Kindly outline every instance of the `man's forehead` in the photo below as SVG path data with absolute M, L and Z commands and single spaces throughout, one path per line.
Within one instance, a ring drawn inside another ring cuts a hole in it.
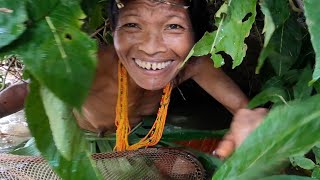
M 185 6 L 184 0 L 126 0 L 126 2 L 135 1 L 148 1 L 154 3 L 160 3 L 165 4 L 176 7 L 180 7 L 186 9 L 189 7 L 186 5 Z M 124 7 L 124 3 L 123 5 L 122 0 L 116 0 L 117 5 L 119 9 L 123 8 Z

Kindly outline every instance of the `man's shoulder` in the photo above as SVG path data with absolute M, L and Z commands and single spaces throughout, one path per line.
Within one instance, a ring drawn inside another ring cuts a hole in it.
M 112 58 L 114 53 L 115 53 L 114 51 L 114 47 L 112 45 L 108 45 L 102 44 L 104 45 L 99 45 L 98 50 L 98 55 L 97 53 L 99 61 L 108 59 Z
M 203 71 L 206 66 L 203 66 L 208 63 L 208 60 L 209 58 L 205 56 L 201 56 L 199 57 L 193 57 L 190 59 L 188 61 L 185 66 L 184 74 L 185 78 L 184 79 L 186 80 L 193 77 L 199 73 L 199 72 Z

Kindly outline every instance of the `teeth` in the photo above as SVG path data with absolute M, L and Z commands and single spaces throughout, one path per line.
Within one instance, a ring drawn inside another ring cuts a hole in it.
M 139 59 L 135 59 L 136 64 L 140 67 L 148 70 L 160 70 L 166 68 L 171 62 L 172 61 L 168 61 L 159 63 L 153 62 L 149 62 L 143 61 Z

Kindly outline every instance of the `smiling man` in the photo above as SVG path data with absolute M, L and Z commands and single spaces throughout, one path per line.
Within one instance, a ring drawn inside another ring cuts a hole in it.
M 183 68 L 181 65 L 196 41 L 203 35 L 206 30 L 205 26 L 209 23 L 208 17 L 201 17 L 207 5 L 206 0 L 199 0 L 190 2 L 181 0 L 163 1 L 139 0 L 128 0 L 119 2 L 111 1 L 111 14 L 110 18 L 113 31 L 114 45 L 100 50 L 98 68 L 95 81 L 88 98 L 83 107 L 82 113 L 76 113 L 79 125 L 85 129 L 103 134 L 117 130 L 117 143 L 116 147 L 118 150 L 133 149 L 140 147 L 153 145 L 157 143 L 161 136 L 165 119 L 166 109 L 162 104 L 163 96 L 170 96 L 171 87 L 174 87 L 186 80 L 191 78 L 212 96 L 225 106 L 232 114 L 245 107 L 248 100 L 235 83 L 219 69 L 214 68 L 212 61 L 208 56 L 191 59 Z M 157 113 L 158 108 L 158 117 L 149 135 L 142 139 L 140 145 L 129 145 L 126 138 L 122 139 L 118 137 L 127 137 L 131 128 L 136 126 L 144 116 Z M 223 143 L 230 147 L 234 145 L 229 143 Z M 126 133 L 119 130 L 124 128 Z M 128 111 L 124 115 L 122 111 Z M 123 105 L 128 108 L 121 108 Z M 128 79 L 124 83 L 123 79 Z M 246 125 L 250 129 L 250 124 Z

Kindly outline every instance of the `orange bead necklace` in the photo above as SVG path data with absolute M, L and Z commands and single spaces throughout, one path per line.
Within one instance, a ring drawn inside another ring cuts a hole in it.
M 170 97 L 172 89 L 172 84 L 168 83 L 163 90 L 163 93 L 160 104 L 160 107 L 157 114 L 157 117 L 153 125 L 147 135 L 138 142 L 129 146 L 128 137 L 131 130 L 129 123 L 128 114 L 128 83 L 127 72 L 120 62 L 118 64 L 118 96 L 116 108 L 116 117 L 115 124 L 117 128 L 116 133 L 116 144 L 114 148 L 117 151 L 131 150 L 135 150 L 144 147 L 153 146 L 157 144 L 160 140 L 162 136 L 167 115 L 167 112 L 170 100 Z

